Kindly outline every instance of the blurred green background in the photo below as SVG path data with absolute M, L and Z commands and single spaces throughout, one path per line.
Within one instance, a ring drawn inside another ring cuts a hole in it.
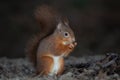
M 65 15 L 70 19 L 72 26 L 71 26 L 73 29 L 75 33 L 78 44 L 78 45 L 74 51 L 71 55 L 78 56 L 78 57 L 82 55 L 88 55 L 103 54 L 109 52 L 115 52 L 120 53 L 120 7 L 120 2 L 117 0 L 0 0 L 0 57 L 7 57 L 11 58 L 24 57 L 25 55 L 24 49 L 27 42 L 31 36 L 33 34 L 39 31 L 38 29 L 38 25 L 36 23 L 33 18 L 33 13 L 35 8 L 39 5 L 46 4 L 54 6 L 60 12 Z

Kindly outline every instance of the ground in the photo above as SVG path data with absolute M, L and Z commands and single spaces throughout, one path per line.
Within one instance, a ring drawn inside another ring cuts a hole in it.
M 99 70 L 99 67 L 92 63 L 96 63 L 96 61 L 98 61 L 104 58 L 106 56 L 102 55 L 97 55 L 95 56 L 86 56 L 75 58 L 77 57 L 69 56 L 69 57 L 65 59 L 65 69 L 64 73 L 60 76 L 52 76 L 54 77 L 48 76 L 42 76 L 42 77 L 38 75 L 39 76 L 35 76 L 35 71 L 30 62 L 25 58 L 14 59 L 10 59 L 3 57 L 5 58 L 0 58 L 0 80 L 120 80 L 120 75 L 119 73 L 115 73 L 108 75 L 107 75 L 105 71 L 103 73 L 101 69 L 98 74 L 97 70 Z

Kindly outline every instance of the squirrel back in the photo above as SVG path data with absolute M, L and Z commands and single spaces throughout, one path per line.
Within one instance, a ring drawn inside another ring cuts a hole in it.
M 36 62 L 36 56 L 38 47 L 41 40 L 45 38 L 45 37 L 50 35 L 51 34 L 52 34 L 56 27 L 58 17 L 60 17 L 58 12 L 56 11 L 58 10 L 56 10 L 52 7 L 45 5 L 41 5 L 43 6 L 38 6 L 36 10 L 34 12 L 34 17 L 40 27 L 40 32 L 32 36 L 32 38 L 28 41 L 26 49 L 26 53 L 29 60 L 30 58 L 30 60 L 33 64 L 35 67 L 36 65 L 37 60 Z

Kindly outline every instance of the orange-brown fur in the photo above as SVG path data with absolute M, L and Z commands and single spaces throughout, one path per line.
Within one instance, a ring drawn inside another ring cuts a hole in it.
M 37 74 L 43 75 L 47 75 L 51 72 L 53 65 L 54 62 L 52 57 L 48 54 L 49 55 L 46 55 L 38 57 L 39 63 L 36 65 L 38 65 L 37 68 Z M 57 63 L 60 63 L 60 68 L 57 74 L 55 75 L 61 75 L 64 70 L 64 59 L 61 57 L 59 62 Z
M 63 40 L 62 37 L 61 39 L 59 34 L 56 35 L 58 36 L 54 35 L 49 36 L 41 41 L 41 45 L 39 45 L 37 56 L 37 70 L 40 75 L 41 73 L 41 72 L 45 75 L 49 75 L 50 72 L 52 68 L 51 67 L 53 64 L 52 57 L 50 56 L 61 56 L 60 61 L 58 63 L 60 64 L 60 68 L 57 74 L 55 75 L 59 75 L 63 72 L 64 68 L 64 61 L 63 57 L 68 55 L 73 49 L 75 47 L 71 48 L 70 47 L 71 44 L 66 45 L 62 44 Z M 41 65 L 43 61 L 44 63 L 43 62 L 44 66 L 40 65 L 40 63 Z M 75 46 L 77 45 L 72 44 Z M 47 45 L 44 45 L 45 43 Z M 53 45 L 48 45 L 51 44 Z M 43 42 L 44 44 L 42 44 Z M 51 57 L 51 61 L 50 59 Z M 46 62 L 45 60 L 46 58 Z M 42 72 L 41 70 L 42 68 Z
M 46 55 L 44 56 L 38 56 L 37 59 L 39 60 L 36 60 L 40 62 L 37 64 L 37 74 L 39 74 L 44 75 L 42 74 L 47 75 L 49 74 L 51 69 L 52 69 L 53 65 L 53 60 L 50 56 Z
M 70 39 L 68 38 L 64 38 L 62 34 L 59 33 L 59 29 L 56 28 L 56 27 L 58 23 L 57 21 L 56 23 L 56 19 L 58 15 L 48 6 L 43 5 L 42 7 L 39 7 L 35 13 L 35 17 L 38 22 L 39 22 L 41 26 L 42 25 L 41 29 L 43 30 L 31 40 L 29 41 L 27 49 L 27 54 L 31 62 L 32 62 L 36 69 L 37 74 L 45 75 L 49 75 L 50 74 L 52 69 L 55 64 L 54 65 L 54 61 L 53 57 L 59 56 L 59 62 L 58 60 L 59 66 L 60 67 L 55 75 L 61 75 L 64 70 L 64 57 L 68 55 L 72 50 L 73 52 L 73 50 L 76 45 L 75 43 L 74 45 L 74 42 L 69 43 L 71 44 L 66 44 L 66 45 L 62 43 L 68 41 L 68 43 Z M 74 34 L 70 27 L 65 27 L 65 30 L 64 27 L 65 26 L 68 26 L 67 22 L 62 21 L 64 22 L 62 22 L 63 27 L 61 29 L 64 31 L 68 31 L 70 34 L 70 38 L 74 38 Z
M 60 55 L 60 54 L 65 52 L 66 51 L 72 51 L 69 47 L 69 45 L 64 45 L 62 44 L 63 40 L 58 37 L 60 36 L 58 36 L 55 41 L 56 45 L 55 46 L 56 51 L 57 50 L 56 54 L 57 53 L 56 55 Z

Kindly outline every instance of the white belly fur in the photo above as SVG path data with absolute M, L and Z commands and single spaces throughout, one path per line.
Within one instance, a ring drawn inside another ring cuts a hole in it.
M 51 71 L 50 75 L 56 75 L 58 73 L 60 66 L 59 59 L 60 61 L 60 56 L 52 56 L 54 61 L 53 67 Z

